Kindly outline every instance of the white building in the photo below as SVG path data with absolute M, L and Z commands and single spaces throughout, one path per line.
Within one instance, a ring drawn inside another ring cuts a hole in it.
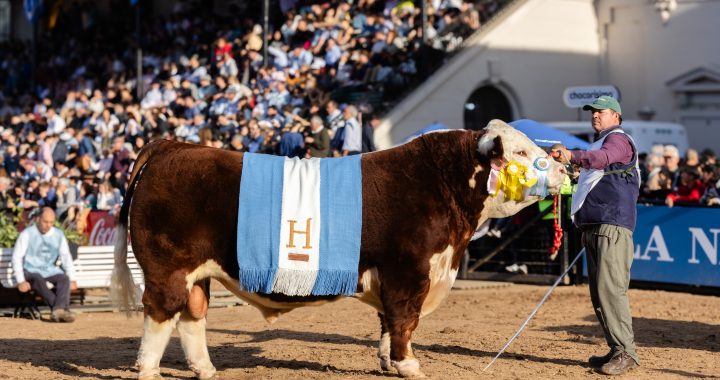
M 406 137 L 436 121 L 452 128 L 481 128 L 492 117 L 506 120 L 529 118 L 541 121 L 589 120 L 589 115 L 565 106 L 561 95 L 568 86 L 613 85 L 620 90 L 624 119 L 637 119 L 641 110 L 648 114 L 654 113 L 654 120 L 679 122 L 687 127 L 691 146 L 698 149 L 711 148 L 720 153 L 720 39 L 720 0 L 515 0 L 499 15 L 466 42 L 466 47 L 394 109 L 376 132 L 376 144 L 383 148 L 402 142 Z

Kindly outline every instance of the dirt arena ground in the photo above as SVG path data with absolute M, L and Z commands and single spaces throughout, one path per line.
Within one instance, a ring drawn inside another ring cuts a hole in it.
M 415 351 L 427 376 L 440 379 L 492 379 L 603 378 L 584 364 L 589 355 L 606 353 L 602 335 L 593 315 L 586 286 L 558 288 L 522 334 L 502 357 L 486 373 L 482 370 L 522 323 L 546 291 L 546 286 L 513 285 L 507 287 L 467 290 L 454 290 L 440 309 L 422 320 L 414 336 Z M 214 308 L 209 311 L 208 328 L 209 351 L 222 379 L 252 378 L 275 379 L 347 379 L 394 378 L 396 373 L 381 373 L 375 357 L 379 328 L 375 313 L 368 307 L 351 298 L 320 307 L 299 309 L 282 317 L 273 325 L 267 325 L 256 310 L 248 306 Z M 75 324 L 56 324 L 22 319 L 0 318 L 0 378 L 17 379 L 132 378 L 137 375 L 133 366 L 142 330 L 142 319 L 139 315 L 128 319 L 122 313 L 82 313 Z M 631 379 L 720 378 L 720 297 L 656 291 L 631 290 L 630 294 L 641 367 L 622 377 Z M 192 372 L 187 369 L 178 338 L 174 335 L 161 364 L 165 378 L 192 379 Z

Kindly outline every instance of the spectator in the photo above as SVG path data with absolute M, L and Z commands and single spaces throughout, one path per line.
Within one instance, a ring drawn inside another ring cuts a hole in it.
M 696 149 L 689 148 L 686 152 L 684 161 L 683 166 L 690 167 L 694 169 L 699 173 L 700 167 L 699 169 L 700 162 L 699 160 L 700 158 L 698 153 Z
M 665 145 L 663 151 L 664 165 L 663 167 L 668 170 L 671 174 L 673 181 L 673 187 L 674 189 L 677 185 L 679 177 L 679 170 L 680 158 L 678 149 L 672 145 Z
M 56 209 L 57 202 L 57 198 L 55 193 L 51 186 L 48 182 L 42 182 L 37 188 L 38 196 L 37 202 L 39 207 L 48 207 L 54 210 Z
M 231 139 L 229 145 L 227 149 L 237 152 L 241 152 L 245 151 L 245 148 L 243 144 L 243 136 L 239 134 L 235 134 Z
M 310 129 L 308 135 L 305 139 L 305 142 L 308 148 L 308 156 L 321 158 L 328 157 L 330 152 L 330 140 L 328 131 L 324 126 L 322 119 L 316 115 L 311 118 L 309 125 Z M 307 123 L 305 120 L 298 117 L 303 123 Z
M 326 109 L 327 115 L 326 120 L 326 124 L 330 129 L 331 138 L 335 134 L 338 128 L 344 125 L 342 114 L 338 107 L 337 103 L 334 101 L 329 101 L 326 105 Z
M 362 150 L 362 128 L 357 118 L 358 116 L 357 107 L 350 105 L 345 108 L 343 115 L 345 122 L 345 126 L 344 138 L 342 148 L 342 155 L 345 156 L 359 154 Z
M 130 154 L 124 145 L 124 137 L 114 137 L 112 145 L 112 158 L 111 171 L 113 183 L 118 187 L 121 187 L 125 184 L 130 166 Z
M 202 128 L 198 133 L 199 141 L 199 145 L 204 146 L 212 147 L 213 145 L 213 140 L 212 131 L 208 128 Z
M 700 161 L 703 164 L 708 164 L 717 165 L 715 152 L 711 149 L 705 149 L 701 152 L 701 156 Z
M 680 178 L 677 188 L 666 197 L 665 202 L 668 207 L 672 207 L 679 202 L 690 204 L 688 203 L 698 203 L 705 190 L 702 182 L 698 178 L 697 172 L 695 169 L 688 167 L 684 167 L 679 170 Z
M 79 196 L 78 191 L 71 183 L 71 181 L 67 178 L 59 178 L 58 184 L 56 192 L 57 198 L 57 204 L 56 212 L 60 221 L 63 221 L 67 218 L 72 219 L 75 211 L 71 211 L 69 210 L 77 205 Z
M 107 180 L 100 183 L 97 194 L 95 209 L 103 211 L 109 211 L 110 215 L 115 215 L 120 209 L 122 202 L 122 197 L 119 190 L 113 187 L 110 181 Z
M 47 125 L 47 133 L 50 135 L 58 135 L 64 131 L 66 124 L 62 117 L 56 113 L 55 109 L 51 107 L 47 111 L 46 115 Z
M 19 236 L 15 244 L 12 257 L 13 267 L 19 269 L 14 271 L 15 278 L 18 284 L 18 291 L 25 293 L 32 290 L 38 293 L 51 308 L 51 320 L 55 322 L 71 322 L 75 321 L 75 315 L 69 308 L 71 290 L 77 289 L 77 285 L 74 279 L 74 267 L 67 240 L 64 235 L 63 231 L 53 226 L 55 222 L 55 212 L 46 206 L 41 212 L 36 223 L 24 230 Z M 63 271 L 55 265 L 58 257 L 61 260 Z M 54 284 L 53 290 L 48 289 L 47 282 Z
M 304 147 L 305 147 L 303 136 L 300 132 L 301 127 L 301 123 L 293 123 L 291 127 L 280 137 L 279 148 L 279 155 L 293 158 L 296 157 L 303 158 L 305 153 Z
M 701 167 L 702 182 L 705 187 L 705 191 L 699 201 L 701 205 L 714 206 L 720 206 L 720 168 L 713 164 L 703 164 Z
M 362 151 L 363 153 L 375 151 L 374 138 L 374 130 L 379 127 L 381 121 L 378 115 L 373 114 L 367 122 L 363 124 L 362 133 Z
M 18 170 L 20 166 L 20 156 L 17 151 L 17 147 L 14 145 L 9 145 L 6 150 L 4 157 L 4 167 L 7 175 L 13 178 L 17 177 L 19 175 Z
M 11 212 L 15 206 L 15 202 L 14 195 L 12 191 L 12 184 L 10 178 L 4 176 L 0 176 L 0 210 L 6 212 Z
M 264 137 L 260 130 L 260 128 L 257 121 L 251 120 L 248 126 L 249 134 L 243 138 L 243 144 L 246 148 L 248 152 L 253 153 L 257 153 L 261 151 L 263 147 Z

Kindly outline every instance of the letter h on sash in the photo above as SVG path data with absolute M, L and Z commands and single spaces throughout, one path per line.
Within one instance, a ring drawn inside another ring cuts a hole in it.
M 305 245 L 301 248 L 306 249 L 312 249 L 312 246 L 310 245 L 311 239 L 310 233 L 311 229 L 311 222 L 312 218 L 308 218 L 306 221 L 306 230 L 304 231 L 295 229 L 296 220 L 287 220 L 290 224 L 289 238 L 289 242 L 286 246 L 286 248 L 295 248 L 294 239 L 295 234 L 305 234 Z M 309 261 L 309 254 L 288 253 L 288 260 L 299 261 Z

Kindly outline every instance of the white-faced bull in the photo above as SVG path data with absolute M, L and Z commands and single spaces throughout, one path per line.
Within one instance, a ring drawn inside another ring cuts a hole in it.
M 393 367 L 405 378 L 423 375 L 409 343 L 420 318 L 436 309 L 449 293 L 456 276 L 462 255 L 475 231 L 488 219 L 510 216 L 539 199 L 527 193 L 519 199 L 502 195 L 503 187 L 494 196 L 491 174 L 511 163 L 528 171 L 520 180 L 534 182 L 540 171 L 535 164 L 547 154 L 523 134 L 496 119 L 481 131 L 449 131 L 426 134 L 398 147 L 361 156 L 362 221 L 356 289 L 354 297 L 376 309 L 382 325 L 378 356 L 383 371 Z M 159 374 L 159 363 L 173 329 L 177 328 L 190 368 L 201 378 L 212 378 L 216 372 L 208 353 L 205 334 L 209 279 L 215 278 L 236 295 L 258 309 L 269 322 L 299 306 L 318 305 L 338 299 L 337 295 L 313 295 L 291 296 L 269 292 L 249 292 L 240 286 L 237 242 L 238 210 L 244 154 L 181 143 L 159 141 L 148 145 L 138 157 L 119 220 L 112 287 L 120 306 L 127 307 L 133 302 L 133 285 L 126 262 L 128 225 L 134 252 L 146 278 L 142 300 L 145 318 L 144 333 L 138 357 L 139 378 L 150 378 Z M 564 180 L 565 169 L 551 160 L 542 162 L 542 181 L 549 193 L 556 193 Z

